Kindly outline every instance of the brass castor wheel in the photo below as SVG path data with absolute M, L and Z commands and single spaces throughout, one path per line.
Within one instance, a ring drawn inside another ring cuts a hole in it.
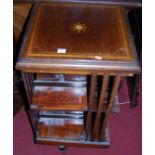
M 67 147 L 63 145 L 59 145 L 58 148 L 62 153 L 65 153 L 65 151 Z

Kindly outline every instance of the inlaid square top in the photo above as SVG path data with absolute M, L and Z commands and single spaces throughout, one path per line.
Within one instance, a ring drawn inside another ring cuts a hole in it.
M 32 10 L 31 14 L 24 38 L 23 43 L 21 47 L 19 58 L 16 65 L 16 68 L 25 72 L 63 73 L 86 74 L 90 74 L 94 71 L 97 71 L 97 74 L 102 74 L 107 71 L 116 72 L 133 72 L 131 73 L 139 72 L 139 66 L 137 62 L 136 52 L 129 25 L 127 20 L 126 13 L 122 8 L 118 6 L 81 3 L 62 3 L 55 2 L 51 3 L 41 3 L 36 5 Z
M 32 27 L 29 33 L 30 33 L 27 39 L 27 45 L 23 53 L 23 57 L 30 58 L 59 58 L 84 59 L 107 60 L 123 60 L 134 61 L 134 56 L 132 52 L 132 45 L 129 39 L 129 35 L 127 33 L 127 29 L 124 22 L 124 18 L 122 14 L 122 10 L 118 7 L 93 5 L 89 4 L 78 4 L 74 5 L 70 3 L 63 4 L 61 3 L 56 3 L 52 4 L 43 4 L 38 6 L 35 13 L 32 23 Z

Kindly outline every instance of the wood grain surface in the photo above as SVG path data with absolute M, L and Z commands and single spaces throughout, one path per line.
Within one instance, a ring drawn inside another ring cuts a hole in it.
M 65 71 L 70 70 L 75 70 L 76 74 L 78 69 L 83 70 L 93 69 L 97 70 L 102 68 L 102 70 L 112 69 L 116 71 L 121 70 L 133 70 L 133 72 L 139 71 L 139 67 L 137 61 L 136 53 L 134 45 L 127 20 L 125 16 L 125 12 L 121 8 L 117 6 L 86 4 L 62 3 L 52 3 L 48 4 L 46 3 L 35 6 L 32 12 L 29 24 L 25 35 L 25 39 L 22 46 L 19 60 L 16 67 L 17 69 L 34 72 L 34 70 L 41 72 L 46 72 L 45 68 L 48 68 L 49 73 L 55 69 L 59 72 L 59 69 L 63 69 Z
M 35 86 L 34 93 L 34 95 L 32 99 L 32 103 L 31 108 L 35 109 L 39 109 L 60 110 L 73 110 L 82 111 L 87 109 L 87 103 L 86 88 L 82 88 L 64 87 L 60 87 L 52 86 L 54 87 L 48 86 Z
M 85 134 L 83 124 L 83 119 L 72 119 L 54 118 L 41 118 L 39 119 L 38 130 L 38 137 L 45 138 L 59 138 L 68 140 L 72 139 L 77 140 L 84 140 L 85 136 Z
M 38 7 L 31 34 L 29 39 L 28 45 L 24 52 L 23 57 L 28 58 L 64 58 L 79 59 L 116 60 L 128 60 L 133 61 L 134 59 L 132 52 L 131 45 L 124 29 L 121 11 L 120 7 L 110 7 L 90 5 L 84 5 L 76 4 L 78 5 L 68 4 L 43 4 Z

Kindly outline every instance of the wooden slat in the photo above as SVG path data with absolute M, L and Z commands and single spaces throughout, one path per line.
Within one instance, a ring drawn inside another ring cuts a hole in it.
M 29 88 L 28 86 L 29 84 L 28 85 L 27 73 L 21 73 L 24 84 L 24 85 L 26 92 L 27 97 L 29 105 L 30 107 L 31 103 L 31 100 Z M 36 127 L 36 121 L 35 116 L 32 110 L 29 108 L 28 112 L 27 110 L 28 114 L 33 130 L 34 134 L 35 133 Z
M 94 140 L 98 140 L 99 136 L 99 130 L 101 118 L 102 108 L 103 110 L 104 99 L 106 96 L 106 90 L 108 85 L 109 77 L 110 76 L 107 75 L 103 76 L 102 89 L 100 93 L 101 94 L 100 97 L 98 108 L 95 120 L 95 124 L 93 130 L 93 138 Z
M 97 75 L 93 74 L 92 74 L 91 78 L 90 87 L 89 97 L 88 112 L 86 122 L 86 137 L 88 140 L 88 137 L 91 131 L 92 123 L 92 114 L 91 110 L 93 105 L 94 99 L 95 86 L 96 86 Z
M 101 141 L 105 139 L 105 128 L 106 128 L 110 113 L 114 100 L 117 93 L 118 88 L 120 83 L 121 77 L 120 75 L 117 75 L 115 78 L 114 84 L 110 98 L 109 104 L 107 109 L 106 112 L 104 120 L 102 124 L 102 126 L 100 134 L 100 139 Z
M 34 74 L 30 73 L 28 73 L 29 80 L 31 92 L 33 96 L 34 86 Z
M 25 77 L 27 82 L 28 92 L 31 100 L 32 102 L 33 93 L 33 89 L 32 82 L 31 82 L 29 73 L 25 73 Z
M 30 106 L 31 102 L 31 97 L 28 86 L 28 82 L 26 77 L 26 73 L 21 73 L 22 75 L 23 80 L 25 89 L 26 91 L 26 95 Z

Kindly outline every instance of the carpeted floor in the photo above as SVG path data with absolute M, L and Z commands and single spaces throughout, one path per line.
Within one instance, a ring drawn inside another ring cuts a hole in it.
M 142 113 L 141 96 L 141 92 L 140 90 L 139 101 L 139 106 L 131 110 L 129 104 L 122 104 L 120 108 L 120 113 L 116 114 L 111 114 L 110 119 L 110 136 L 111 144 L 110 148 L 106 149 L 83 148 L 73 147 L 68 147 L 65 153 L 67 155 L 141 155 L 142 153 L 142 122 L 141 124 L 142 119 L 141 115 Z M 14 155 L 61 155 L 62 153 L 58 150 L 56 146 L 46 145 L 34 144 L 33 137 L 29 122 L 25 111 L 23 107 L 22 107 L 19 112 L 15 116 L 13 121 L 14 125 L 13 129 L 14 141 L 13 140 L 14 146 Z M 121 102 L 123 102 L 127 100 L 127 92 L 126 87 L 123 87 L 120 93 L 121 95 Z M 141 90 L 141 83 L 139 89 Z

